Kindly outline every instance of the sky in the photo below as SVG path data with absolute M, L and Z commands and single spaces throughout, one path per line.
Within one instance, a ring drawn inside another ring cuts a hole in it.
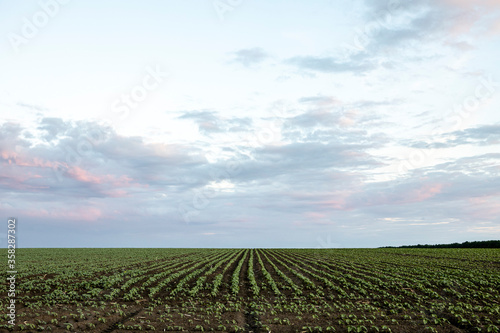
M 196 1 L 74 1 L 65 0 L 5 1 L 0 1 L 0 216 L 18 218 L 17 247 L 294 247 L 298 248 L 367 247 L 410 244 L 428 244 L 500 239 L 500 2 L 494 0 L 338 1 L 327 0 L 309 1 L 216 0 Z M 7 225 L 0 232 L 0 245 L 6 246 Z

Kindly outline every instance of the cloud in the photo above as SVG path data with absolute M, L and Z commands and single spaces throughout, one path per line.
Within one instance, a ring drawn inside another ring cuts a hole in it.
M 108 127 L 91 122 L 69 122 L 58 119 L 41 119 L 39 127 L 42 131 L 29 142 L 21 136 L 23 129 L 19 124 L 6 123 L 2 125 L 0 135 L 0 162 L 2 169 L 0 180 L 0 191 L 5 196 L 24 200 L 46 202 L 58 202 L 62 205 L 95 198 L 105 199 L 130 197 L 138 193 L 154 192 L 160 190 L 169 192 L 169 198 L 176 191 L 194 186 L 193 184 L 206 181 L 203 172 L 198 176 L 194 173 L 187 174 L 193 179 L 188 183 L 181 182 L 178 178 L 186 175 L 185 170 L 198 168 L 205 164 L 206 160 L 197 148 L 174 144 L 155 144 L 145 143 L 142 138 L 120 136 Z M 51 139 L 52 144 L 41 143 L 40 138 Z M 46 136 L 47 128 L 51 136 Z M 17 150 L 8 149 L 17 146 Z
M 68 126 L 62 119 L 58 118 L 43 118 L 40 123 L 38 129 L 47 132 L 43 137 L 46 141 L 51 141 L 58 137 L 62 137 L 65 133 L 68 128 Z
M 475 223 L 480 219 L 500 222 L 496 207 L 500 201 L 500 169 L 498 165 L 500 154 L 485 154 L 476 156 L 456 159 L 451 161 L 422 169 L 415 169 L 404 178 L 384 182 L 372 183 L 367 183 L 357 192 L 348 198 L 347 207 L 373 214 L 389 215 L 407 219 L 422 216 L 435 220 L 454 218 L 465 223 Z
M 254 47 L 256 48 L 241 49 L 237 51 L 232 53 L 233 57 L 232 62 L 241 64 L 246 67 L 251 67 L 261 63 L 270 57 L 262 48 Z
M 376 33 L 382 33 L 381 37 L 386 33 L 391 33 L 402 29 L 397 29 L 397 22 L 401 22 L 410 27 L 405 37 L 412 39 L 418 36 L 423 37 L 430 34 L 439 33 L 443 37 L 456 37 L 469 33 L 475 29 L 478 31 L 486 31 L 491 29 L 495 21 L 494 18 L 500 14 L 500 6 L 497 1 L 483 0 L 470 1 L 464 0 L 442 0 L 438 1 L 418 0 L 420 1 L 405 2 L 401 1 L 395 2 L 381 2 L 365 1 L 367 12 L 366 18 L 380 23 L 376 26 L 381 30 Z M 407 20 L 403 20 L 406 16 Z
M 82 223 L 95 224 L 106 222 L 108 228 L 121 226 L 122 230 L 131 230 L 136 221 L 146 221 L 151 228 L 165 228 L 183 235 L 192 233 L 219 241 L 224 237 L 232 237 L 243 231 L 250 237 L 257 230 L 302 230 L 306 233 L 331 227 L 347 238 L 352 230 L 376 234 L 377 230 L 430 227 L 467 230 L 479 220 L 492 223 L 474 231 L 494 230 L 499 223 L 500 154 L 487 154 L 452 160 L 430 167 L 413 170 L 401 178 L 382 182 L 368 182 L 385 164 L 385 156 L 373 152 L 389 143 L 388 138 L 373 129 L 364 128 L 369 121 L 361 114 L 349 115 L 350 108 L 331 95 L 303 96 L 296 101 L 303 107 L 298 113 L 283 115 L 281 124 L 282 140 L 269 144 L 251 145 L 247 143 L 219 144 L 228 153 L 226 158 L 210 162 L 204 157 L 208 146 L 195 142 L 188 146 L 174 143 L 146 143 L 142 137 L 123 137 L 108 127 L 91 122 L 73 122 L 60 119 L 41 119 L 30 140 L 23 136 L 26 130 L 20 124 L 6 123 L 0 126 L 0 163 L 3 171 L 0 180 L 0 195 L 9 205 L 0 204 L 0 210 L 7 215 L 19 214 L 39 223 L 71 223 L 75 229 Z M 183 112 L 179 118 L 199 122 L 212 121 L 223 131 L 237 125 L 247 128 L 253 123 L 239 118 L 221 118 L 214 111 Z M 490 140 L 497 128 L 485 126 L 465 131 L 468 140 Z M 398 102 L 365 100 L 358 103 L 361 110 Z M 348 127 L 341 120 L 345 115 L 354 118 Z M 192 213 L 188 225 L 182 221 L 185 213 Z M 42 140 L 48 133 L 51 128 L 50 142 Z M 28 200 L 31 208 L 22 210 Z M 203 236 L 200 226 L 209 230 Z
M 467 32 L 475 28 L 482 32 L 499 33 L 495 29 L 496 26 L 500 17 L 500 2 L 493 0 L 477 0 L 473 1 L 461 0 L 441 0 L 442 4 L 455 14 L 452 18 L 454 21 L 452 24 L 452 30 L 458 32 Z
M 469 128 L 464 130 L 445 133 L 430 138 L 426 141 L 414 141 L 410 142 L 410 147 L 425 149 L 436 149 L 451 148 L 463 145 L 488 146 L 500 144 L 500 124 L 493 124 L 489 125 L 484 125 L 473 128 Z
M 8 143 L 14 139 L 18 137 L 22 130 L 22 128 L 20 124 L 12 122 L 4 122 L 0 127 L 0 139 L 2 143 Z
M 340 61 L 334 57 L 301 56 L 296 56 L 286 60 L 285 63 L 296 66 L 298 69 L 315 72 L 332 73 L 351 72 L 357 74 L 362 74 L 377 67 L 373 64 L 366 60 L 358 61 Z
M 17 105 L 18 106 L 32 110 L 42 112 L 46 112 L 47 110 L 46 108 L 38 105 L 34 105 L 26 103 L 18 102 Z
M 294 116 L 288 118 L 284 120 L 284 130 L 295 129 L 320 129 L 309 134 L 313 135 L 320 134 L 322 130 L 326 129 L 351 128 L 359 132 L 359 126 L 356 129 L 356 125 L 362 125 L 375 120 L 377 118 L 372 115 L 361 115 L 361 109 L 375 107 L 381 105 L 392 105 L 392 102 L 362 101 L 351 104 L 346 104 L 331 96 L 307 96 L 299 99 L 298 101 L 303 107 L 302 112 Z
M 473 50 L 475 47 L 468 39 L 476 40 L 500 33 L 500 5 L 495 1 L 486 0 L 482 1 L 443 0 L 435 2 L 421 0 L 408 2 L 398 1 L 365 1 L 366 10 L 365 21 L 358 26 L 353 28 L 351 36 L 346 42 L 341 43 L 337 51 L 325 56 L 309 55 L 303 55 L 287 58 L 284 62 L 306 72 L 319 73 L 351 73 L 355 75 L 362 75 L 379 68 L 394 68 L 399 62 L 404 63 L 416 62 L 426 59 L 439 57 L 445 54 L 444 49 L 437 52 L 429 53 L 429 45 L 447 46 L 462 52 Z
M 83 221 L 87 222 L 94 221 L 104 218 L 102 211 L 100 209 L 93 207 L 86 207 L 78 206 L 80 207 L 62 208 L 55 207 L 52 209 L 47 209 L 29 210 L 25 211 L 23 215 L 30 216 L 30 217 L 55 219 L 60 220 L 68 220 Z
M 476 49 L 476 47 L 467 42 L 463 41 L 456 42 L 450 41 L 448 41 L 444 43 L 446 45 L 456 49 L 460 51 L 468 51 Z
M 362 101 L 351 104 L 346 104 L 337 99 L 332 96 L 306 96 L 298 99 L 298 102 L 302 107 L 298 114 L 288 117 L 282 118 L 282 136 L 287 140 L 299 142 L 329 142 L 337 144 L 341 144 L 350 145 L 354 143 L 367 147 L 380 147 L 388 141 L 387 137 L 381 132 L 376 131 L 369 134 L 366 129 L 375 126 L 374 123 L 378 121 L 378 117 L 372 113 L 364 112 L 364 109 L 369 109 L 381 105 L 391 105 L 395 102 L 387 101 Z
M 214 133 L 243 132 L 249 130 L 252 124 L 252 119 L 247 117 L 234 117 L 225 119 L 218 116 L 217 112 L 205 110 L 196 110 L 192 111 L 187 111 L 177 118 L 180 119 L 184 119 L 193 120 L 198 126 L 199 132 L 209 136 Z
M 182 115 L 177 118 L 180 119 L 189 119 L 193 120 L 198 124 L 200 132 L 207 134 L 218 132 L 222 132 L 222 130 L 218 124 L 219 120 L 215 112 L 211 111 L 187 111 Z

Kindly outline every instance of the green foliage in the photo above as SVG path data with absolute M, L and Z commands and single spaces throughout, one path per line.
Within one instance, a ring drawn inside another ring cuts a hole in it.
M 500 323 L 500 280 L 499 253 L 497 249 L 449 248 L 437 249 L 415 248 L 335 249 L 329 250 L 295 249 L 250 250 L 228 249 L 19 249 L 21 261 L 17 284 L 19 308 L 16 314 L 19 331 L 32 331 L 102 331 L 115 324 L 117 318 L 123 320 L 115 325 L 120 330 L 218 331 L 243 332 L 251 326 L 260 331 L 353 332 L 371 332 L 414 331 L 443 332 L 454 326 L 463 331 L 499 333 Z M 1 319 L 0 331 L 7 330 L 7 298 L 0 298 Z M 4 283 L 0 288 L 5 296 L 8 287 Z

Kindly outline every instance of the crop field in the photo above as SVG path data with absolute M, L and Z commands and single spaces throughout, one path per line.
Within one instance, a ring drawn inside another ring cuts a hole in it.
M 500 332 L 500 249 L 179 249 L 17 249 L 18 272 L 16 283 L 16 326 L 7 325 L 8 286 L 6 268 L 2 274 L 0 331 L 99 332 L 161 331 L 260 332 Z

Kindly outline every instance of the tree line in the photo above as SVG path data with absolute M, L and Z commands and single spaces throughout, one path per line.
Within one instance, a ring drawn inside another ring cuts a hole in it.
M 431 245 L 427 244 L 421 245 L 423 244 L 411 245 L 405 245 L 397 247 L 393 246 L 387 246 L 382 248 L 500 248 L 500 240 L 490 240 L 486 241 L 474 241 L 470 242 L 468 241 L 460 243 L 457 242 L 449 244 L 437 244 Z

